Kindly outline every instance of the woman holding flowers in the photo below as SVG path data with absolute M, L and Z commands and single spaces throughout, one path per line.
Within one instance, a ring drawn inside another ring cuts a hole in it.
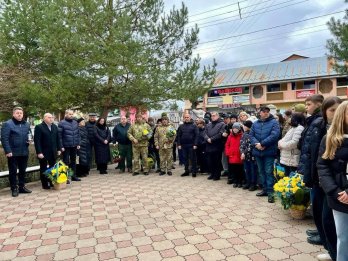
M 99 118 L 96 124 L 95 133 L 95 156 L 97 167 L 97 168 L 100 172 L 100 174 L 107 174 L 107 164 L 111 159 L 110 152 L 109 143 L 111 139 L 111 134 L 109 129 L 106 125 L 106 120 L 103 118 Z
M 331 126 L 327 134 L 323 139 L 320 146 L 319 156 L 317 164 L 320 183 L 326 195 L 329 207 L 333 209 L 333 213 L 336 227 L 337 239 L 337 261 L 344 261 L 348 260 L 348 187 L 348 178 L 347 180 L 348 170 L 348 100 L 338 106 Z

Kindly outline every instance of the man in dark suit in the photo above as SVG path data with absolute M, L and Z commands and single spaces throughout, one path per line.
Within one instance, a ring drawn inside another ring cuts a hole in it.
M 43 122 L 35 127 L 34 138 L 34 142 L 36 151 L 40 164 L 40 177 L 43 189 L 50 189 L 51 184 L 48 178 L 43 174 L 47 169 L 48 164 L 49 168 L 53 167 L 56 162 L 56 156 L 60 155 L 62 146 L 61 145 L 58 133 L 58 128 L 54 123 L 53 125 L 54 118 L 51 113 L 46 113 L 44 116 Z

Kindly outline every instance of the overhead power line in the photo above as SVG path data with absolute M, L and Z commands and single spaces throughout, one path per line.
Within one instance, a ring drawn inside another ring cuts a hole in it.
M 248 1 L 249 0 L 241 0 L 243 1 L 239 1 L 235 3 L 226 5 L 218 8 L 212 9 L 198 13 L 188 16 L 190 17 L 197 16 L 203 14 L 215 11 L 221 9 L 234 5 L 236 5 L 236 4 Z
M 341 13 L 345 13 L 345 10 L 341 11 L 339 11 L 327 14 L 309 18 L 293 22 L 275 26 L 262 29 L 249 32 L 237 35 L 216 39 L 200 43 L 198 44 L 206 44 L 208 43 L 220 41 L 232 38 L 240 37 L 246 35 L 252 34 L 265 31 L 272 30 L 278 28 L 287 26 L 300 23 L 311 20 L 316 19 L 327 16 Z
M 328 28 L 302 33 L 289 35 L 287 34 L 302 31 L 319 27 L 326 26 L 326 24 L 322 24 L 320 25 L 319 25 L 308 27 L 303 28 L 298 30 L 294 30 L 285 32 L 282 34 L 276 34 L 268 35 L 256 38 L 254 38 L 242 41 L 238 41 L 238 44 L 243 43 L 250 43 L 248 44 L 235 46 L 235 45 L 226 48 L 233 48 L 243 46 L 251 45 L 264 42 L 267 42 L 271 40 L 282 39 L 292 37 L 294 36 L 305 35 L 317 32 L 325 31 L 329 30 Z M 224 45 L 217 45 L 219 46 L 214 46 L 210 47 L 202 48 L 195 50 L 196 52 L 203 53 L 200 51 L 204 51 L 204 53 L 209 52 L 211 52 L 209 50 L 218 48 L 226 46 Z M 286 37 L 270 38 L 268 37 L 277 36 L 281 36 L 283 35 Z M 263 41 L 254 42 L 252 41 L 257 41 L 255 40 L 265 40 Z
M 247 8 L 259 5 L 267 2 L 273 1 L 275 0 L 266 0 L 261 2 L 260 2 L 250 5 L 249 5 L 245 7 L 239 8 L 229 11 L 223 13 L 217 14 L 211 16 L 205 17 L 192 21 L 188 22 L 190 23 L 194 23 L 198 21 L 204 20 L 214 17 L 222 15 L 227 14 L 234 12 L 238 12 L 243 9 L 247 9 Z M 239 3 L 234 4 L 237 5 L 237 4 Z M 240 14 L 236 15 L 239 16 L 239 15 Z M 292 1 L 294 0 L 290 0 Z M 233 15 L 232 17 L 234 17 Z
M 212 21 L 201 23 L 200 22 L 199 27 L 200 29 L 217 25 L 228 23 L 235 21 L 238 21 L 242 19 L 246 19 L 255 16 L 270 12 L 278 10 L 291 6 L 303 3 L 308 1 L 310 0 L 304 0 L 297 2 L 282 6 L 281 6 L 277 8 L 269 9 L 269 7 L 260 8 L 260 9 L 248 12 L 242 13 L 242 15 L 243 15 L 256 12 L 261 10 L 266 9 L 265 11 L 254 14 L 249 15 L 246 17 L 238 18 L 230 20 L 232 17 L 239 17 L 239 15 L 236 15 Z M 273 6 L 282 4 L 290 2 L 294 1 L 293 0 L 289 0 L 284 2 L 273 5 Z M 218 22 L 220 21 L 225 21 L 223 22 Z M 212 23 L 214 24 L 209 24 Z

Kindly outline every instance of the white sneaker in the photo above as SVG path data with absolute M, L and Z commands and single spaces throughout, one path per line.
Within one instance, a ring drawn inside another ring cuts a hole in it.
M 332 260 L 329 254 L 327 253 L 324 253 L 317 255 L 317 259 L 323 261 L 332 261 Z

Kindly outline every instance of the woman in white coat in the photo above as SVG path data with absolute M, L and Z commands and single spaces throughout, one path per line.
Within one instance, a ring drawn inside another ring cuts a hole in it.
M 280 164 L 284 167 L 285 171 L 285 175 L 288 176 L 292 171 L 296 171 L 299 161 L 300 155 L 300 151 L 297 146 L 301 138 L 301 134 L 304 129 L 305 118 L 304 118 L 303 114 L 297 113 L 293 113 L 290 124 L 291 127 L 286 134 L 278 143 L 278 147 L 280 151 Z

